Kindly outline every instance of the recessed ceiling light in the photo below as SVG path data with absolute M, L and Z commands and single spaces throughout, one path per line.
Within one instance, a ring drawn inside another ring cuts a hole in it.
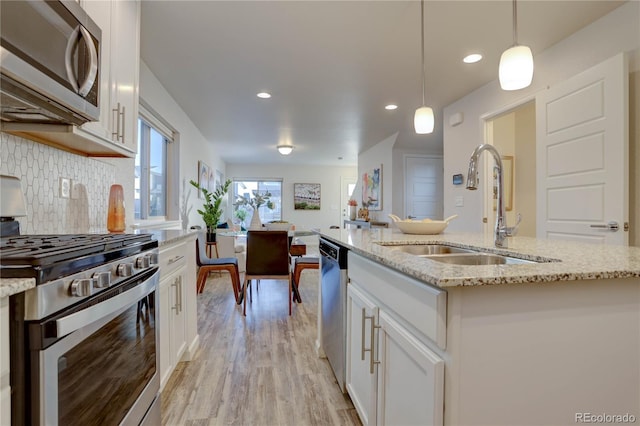
M 394 110 L 398 108 L 398 106 L 394 104 L 388 104 L 390 105 L 386 105 L 385 108 L 387 110 Z
M 467 56 L 463 58 L 463 62 L 466 63 L 475 63 L 481 60 L 483 55 L 475 53 L 473 54 L 467 55 Z
M 257 94 L 257 97 L 264 99 L 267 99 L 271 97 L 271 94 L 266 92 L 261 92 Z

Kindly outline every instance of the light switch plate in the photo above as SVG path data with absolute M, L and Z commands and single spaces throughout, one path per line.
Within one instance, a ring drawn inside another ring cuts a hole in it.
M 66 198 L 66 199 L 70 198 L 71 188 L 71 180 L 68 178 L 59 177 L 59 197 L 62 198 Z
M 464 200 L 463 196 L 456 196 L 455 199 L 455 206 L 458 207 L 463 207 L 464 205 Z
M 74 180 L 70 180 L 70 198 L 75 200 L 79 198 L 80 188 L 81 184 Z

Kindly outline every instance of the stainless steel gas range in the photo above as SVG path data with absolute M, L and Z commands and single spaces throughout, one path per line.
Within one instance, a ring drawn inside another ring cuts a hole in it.
M 36 278 L 36 288 L 10 297 L 11 382 L 12 392 L 12 425 L 160 424 L 158 338 L 158 244 L 149 234 L 84 234 L 80 235 L 16 235 L 0 237 L 0 278 Z

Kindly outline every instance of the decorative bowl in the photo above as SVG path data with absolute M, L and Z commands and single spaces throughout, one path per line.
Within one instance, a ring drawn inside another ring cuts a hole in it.
M 410 219 L 402 220 L 398 216 L 389 214 L 389 216 L 401 231 L 406 234 L 412 234 L 429 235 L 440 234 L 447 227 L 450 220 L 454 219 L 458 215 L 454 215 L 444 220 L 430 220 L 432 219 L 414 220 Z

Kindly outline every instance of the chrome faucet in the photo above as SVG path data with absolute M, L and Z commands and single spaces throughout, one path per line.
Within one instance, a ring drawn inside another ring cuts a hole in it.
M 480 155 L 483 151 L 487 151 L 492 154 L 496 163 L 495 169 L 497 176 L 497 204 L 496 208 L 497 214 L 494 235 L 494 241 L 496 247 L 506 248 L 508 246 L 506 238 L 515 235 L 521 220 L 520 214 L 518 214 L 516 226 L 510 227 L 507 226 L 504 201 L 504 189 L 503 166 L 500 154 L 494 146 L 487 144 L 482 144 L 475 148 L 470 158 L 466 188 L 470 190 L 476 190 L 478 182 L 478 173 L 477 166 Z

